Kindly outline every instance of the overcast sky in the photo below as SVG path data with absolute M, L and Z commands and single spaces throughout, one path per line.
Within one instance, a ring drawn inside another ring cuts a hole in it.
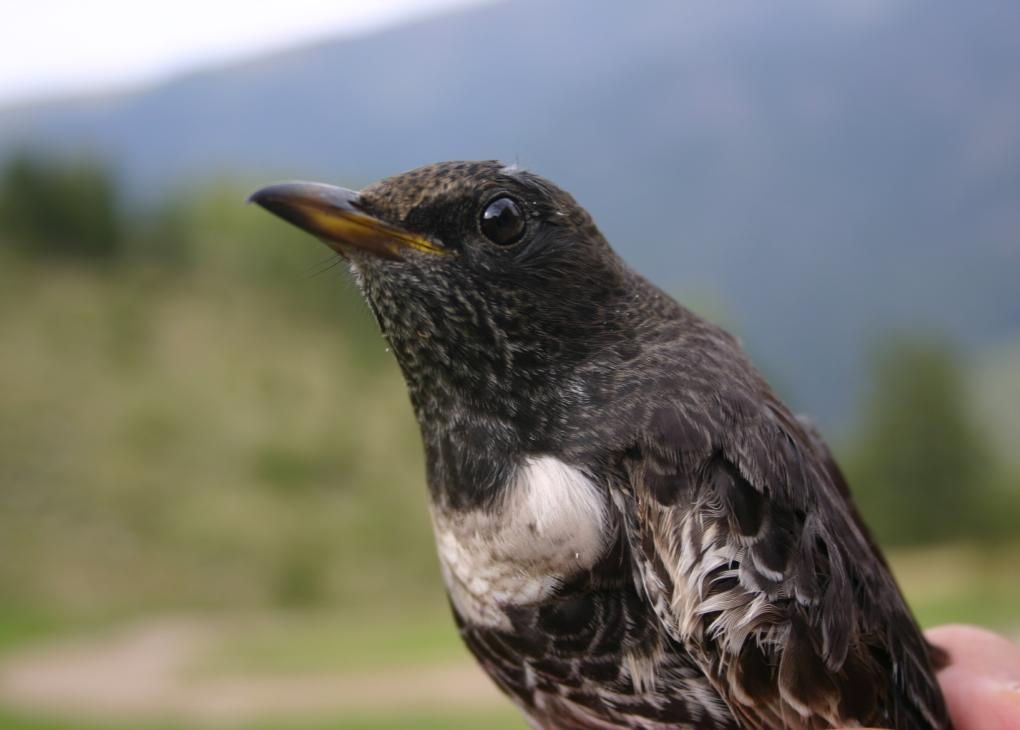
M 183 70 L 281 48 L 324 37 L 361 33 L 407 19 L 481 1 L 477 0 L 277 0 L 269 3 L 256 0 L 55 0 L 0 0 L 0 104 L 66 93 L 82 93 L 150 82 Z

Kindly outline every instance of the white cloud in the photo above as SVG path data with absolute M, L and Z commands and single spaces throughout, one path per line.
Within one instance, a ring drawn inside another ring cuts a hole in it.
M 85 93 L 118 86 L 144 83 L 184 69 L 246 56 L 307 41 L 342 34 L 356 34 L 412 17 L 479 2 L 475 0 L 290 0 L 283 2 L 261 2 L 254 0 L 36 0 L 29 2 L 3 0 L 3 21 L 0 25 L 0 102 L 64 93 Z

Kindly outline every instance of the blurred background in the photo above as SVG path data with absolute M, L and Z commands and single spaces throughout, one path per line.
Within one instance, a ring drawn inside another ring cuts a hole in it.
M 446 159 L 497 158 L 535 170 L 576 194 L 626 260 L 691 307 L 736 332 L 788 403 L 814 418 L 837 452 L 922 624 L 967 620 L 1020 636 L 1020 33 L 1020 5 L 1010 1 L 882 0 L 591 3 L 583 0 L 292 2 L 285 4 L 42 0 L 5 9 L 0 49 L 0 727 L 9 730 L 268 728 L 524 727 L 459 646 L 440 586 L 426 511 L 420 446 L 398 372 L 348 278 L 322 247 L 242 201 L 256 185 L 283 178 L 316 179 L 355 187 L 420 164 Z

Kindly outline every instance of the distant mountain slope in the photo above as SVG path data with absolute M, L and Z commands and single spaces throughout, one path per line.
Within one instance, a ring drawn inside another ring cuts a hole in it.
M 21 144 L 93 149 L 113 160 L 131 188 L 148 197 L 215 172 L 362 181 L 437 159 L 496 157 L 525 165 L 561 183 L 594 213 L 607 236 L 635 266 L 672 291 L 717 292 L 757 358 L 800 407 L 820 414 L 830 426 L 851 412 L 865 343 L 889 327 L 943 329 L 971 346 L 1020 330 L 1020 32 L 1020 4 L 1007 0 L 967 4 L 944 0 L 864 0 L 707 3 L 643 0 L 631 4 L 520 0 L 477 8 L 360 38 L 329 43 L 189 76 L 149 90 L 91 100 L 71 100 L 0 112 L 0 153 Z

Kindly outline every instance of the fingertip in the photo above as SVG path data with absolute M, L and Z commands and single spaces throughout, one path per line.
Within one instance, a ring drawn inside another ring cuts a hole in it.
M 955 725 L 959 729 L 1020 730 L 1020 648 L 1000 635 L 975 626 L 963 625 L 947 625 L 925 632 L 929 641 L 949 653 L 950 662 L 938 675 L 938 679 Z
M 925 632 L 929 641 L 949 654 L 949 663 L 941 674 L 963 671 L 985 677 L 996 678 L 1007 681 L 1020 682 L 1020 648 L 999 634 L 975 626 L 959 624 L 938 627 Z

